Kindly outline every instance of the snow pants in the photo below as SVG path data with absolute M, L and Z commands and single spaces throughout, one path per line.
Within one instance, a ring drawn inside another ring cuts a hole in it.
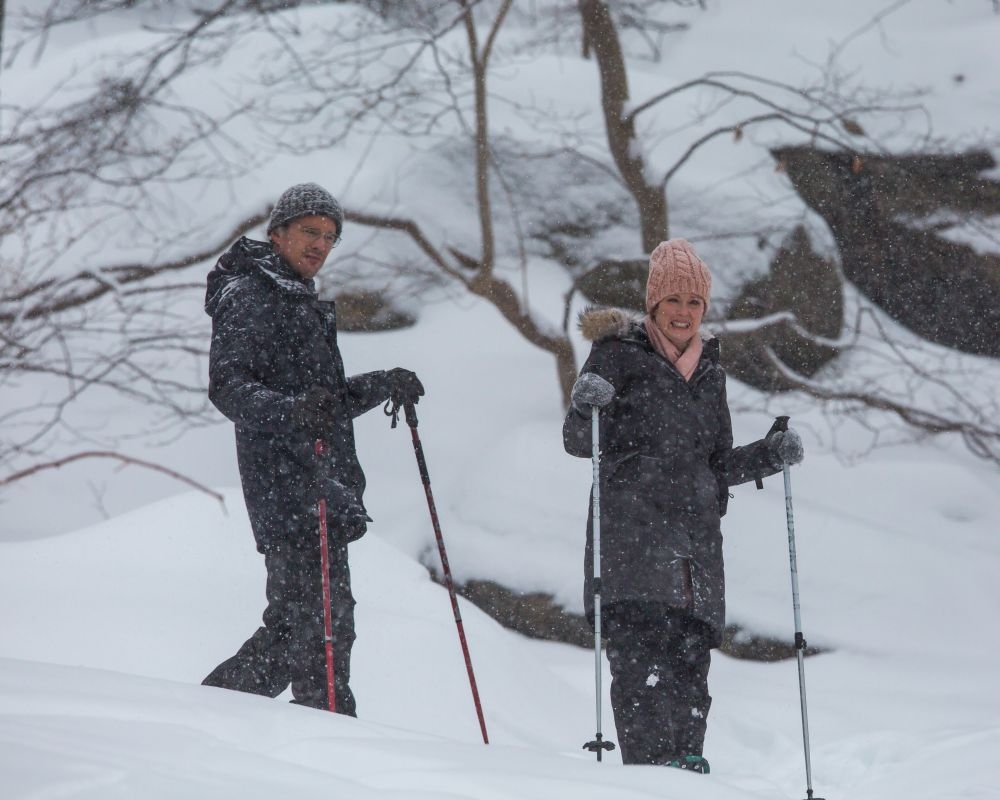
M 326 662 L 320 550 L 318 540 L 315 547 L 293 547 L 284 542 L 268 548 L 264 555 L 267 572 L 266 596 L 268 604 L 263 614 L 263 624 L 240 648 L 236 654 L 219 665 L 203 680 L 202 684 L 273 697 L 279 696 L 290 684 L 294 703 L 328 710 Z M 336 712 L 356 717 L 355 699 L 349 687 L 351 649 L 355 639 L 354 616 L 355 602 L 351 590 L 346 543 L 337 545 L 330 541 L 330 575 Z
M 711 698 L 708 692 L 707 678 L 710 665 L 712 631 L 708 625 L 692 617 L 685 611 L 660 604 L 621 603 L 605 608 L 602 618 L 606 620 L 607 651 L 612 677 L 610 695 L 623 763 L 661 765 L 688 755 L 702 755 Z

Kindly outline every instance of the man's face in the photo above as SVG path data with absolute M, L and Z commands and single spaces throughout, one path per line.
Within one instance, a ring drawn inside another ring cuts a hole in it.
M 340 238 L 336 223 L 326 216 L 311 215 L 295 219 L 281 228 L 275 229 L 270 235 L 276 252 L 288 262 L 300 277 L 310 280 L 320 271 L 330 251 Z

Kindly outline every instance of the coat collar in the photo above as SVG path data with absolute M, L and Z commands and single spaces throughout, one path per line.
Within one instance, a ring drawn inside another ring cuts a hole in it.
M 227 252 L 223 254 L 208 275 L 205 308 L 208 315 L 213 315 L 228 294 L 255 274 L 286 294 L 314 300 L 318 297 L 314 281 L 301 278 L 287 262 L 276 253 L 269 242 L 263 242 L 241 237 Z
M 268 242 L 262 242 L 242 237 L 236 244 L 233 249 L 240 247 L 244 255 L 257 270 L 283 290 L 292 294 L 303 295 L 315 298 L 317 294 L 314 279 L 304 279 L 297 274 L 288 262 L 276 253 L 272 245 Z
M 596 343 L 613 339 L 635 343 L 650 351 L 654 350 L 643 325 L 643 316 L 627 309 L 611 307 L 592 307 L 583 310 L 579 317 L 579 328 L 585 338 Z M 719 363 L 721 352 L 719 340 L 711 335 L 706 336 L 702 331 L 703 349 L 701 361 L 715 364 Z

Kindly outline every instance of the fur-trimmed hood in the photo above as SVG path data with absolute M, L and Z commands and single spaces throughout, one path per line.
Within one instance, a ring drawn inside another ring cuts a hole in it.
M 643 316 L 627 309 L 610 307 L 590 307 L 581 312 L 578 319 L 579 328 L 583 336 L 588 340 L 594 342 L 610 338 L 625 338 L 642 326 Z
M 613 307 L 590 307 L 581 312 L 578 319 L 578 326 L 585 339 L 592 342 L 599 342 L 611 339 L 633 339 L 647 344 L 648 338 L 643 322 L 644 316 L 628 309 Z M 703 329 L 700 332 L 706 353 L 719 353 L 719 340 Z M 717 355 L 713 360 L 717 360 Z

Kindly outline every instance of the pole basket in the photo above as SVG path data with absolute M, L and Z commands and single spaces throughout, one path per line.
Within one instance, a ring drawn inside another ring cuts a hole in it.
M 596 739 L 583 745 L 583 749 L 595 753 L 598 761 L 602 761 L 602 755 L 603 751 L 611 751 L 616 749 L 616 745 L 612 742 L 607 740 L 603 740 L 601 733 L 596 733 Z

